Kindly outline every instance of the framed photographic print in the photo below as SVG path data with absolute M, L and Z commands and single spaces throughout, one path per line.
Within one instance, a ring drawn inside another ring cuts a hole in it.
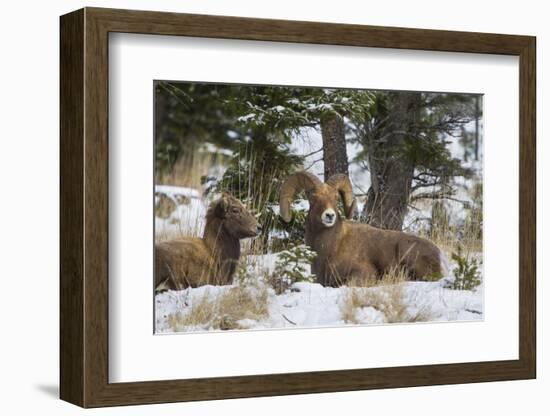
M 535 37 L 89 8 L 61 16 L 61 399 L 86 407 L 311 393 L 535 378 L 536 372 L 535 293 Z

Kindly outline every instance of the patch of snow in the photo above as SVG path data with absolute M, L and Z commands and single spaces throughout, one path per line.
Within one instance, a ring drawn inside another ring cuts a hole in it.
M 190 198 L 201 198 L 201 193 L 197 190 L 192 188 L 176 186 L 166 185 L 155 185 L 155 193 L 161 193 L 173 199 L 174 199 L 178 196 L 184 196 Z
M 229 130 L 228 129 L 227 134 L 231 139 L 235 139 L 239 137 L 239 134 L 236 132 L 232 130 Z
M 333 108 L 332 104 L 326 103 L 323 103 L 319 104 L 308 104 L 307 107 L 308 110 L 317 111 L 329 111 L 333 110 Z
M 204 153 L 219 154 L 231 157 L 235 154 L 234 153 L 231 149 L 221 148 L 211 143 L 205 143 L 200 147 L 199 151 Z M 237 137 L 236 133 L 228 131 L 228 136 L 232 137 L 230 133 L 233 133 L 234 137 Z
M 205 219 L 208 206 L 208 201 L 201 197 L 201 193 L 195 189 L 184 187 L 161 185 L 155 185 L 155 194 L 162 194 L 168 197 L 175 203 L 176 207 L 170 214 L 168 218 L 160 218 L 155 216 L 155 235 L 163 239 L 167 239 L 185 236 L 201 236 L 203 232 L 205 224 Z
M 246 122 L 251 120 L 255 118 L 257 114 L 253 113 L 246 114 L 248 115 L 238 117 L 237 121 L 238 120 L 240 122 Z

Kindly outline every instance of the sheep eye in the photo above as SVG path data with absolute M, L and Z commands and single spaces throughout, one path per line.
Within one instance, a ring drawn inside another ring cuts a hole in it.
M 240 212 L 238 208 L 234 208 L 231 210 L 233 211 L 231 212 L 236 214 Z

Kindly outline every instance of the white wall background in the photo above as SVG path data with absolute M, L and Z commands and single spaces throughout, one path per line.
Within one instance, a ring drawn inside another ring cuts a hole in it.
M 394 415 L 405 412 L 415 415 L 514 414 L 544 415 L 550 407 L 550 362 L 544 355 L 549 333 L 541 331 L 546 323 L 544 302 L 550 301 L 549 285 L 543 284 L 549 265 L 548 259 L 543 259 L 544 247 L 550 237 L 549 221 L 544 221 L 543 212 L 550 208 L 549 191 L 542 193 L 549 171 L 541 166 L 550 160 L 550 146 L 543 141 L 544 103 L 550 101 L 550 91 L 546 74 L 550 69 L 544 65 L 550 54 L 550 34 L 544 2 L 534 0 L 512 1 L 494 1 L 462 0 L 458 2 L 390 0 L 372 2 L 348 0 L 332 1 L 280 0 L 267 2 L 236 0 L 222 2 L 214 0 L 160 0 L 82 1 L 54 0 L 47 2 L 21 0 L 17 2 L 4 2 L 0 15 L 1 44 L 0 83 L 0 182 L 2 193 L 0 208 L 0 277 L 4 284 L 3 298 L 0 304 L 2 339 L 0 346 L 0 413 L 5 414 L 25 414 L 35 412 L 58 415 L 77 414 L 83 410 L 58 400 L 58 178 L 59 170 L 58 123 L 59 53 L 58 16 L 84 6 L 96 6 L 287 19 L 536 35 L 538 39 L 538 194 L 538 259 L 539 355 L 538 380 L 404 389 L 161 405 L 88 411 L 87 414 L 191 414 L 196 415 L 219 414 L 323 414 L 345 413 Z

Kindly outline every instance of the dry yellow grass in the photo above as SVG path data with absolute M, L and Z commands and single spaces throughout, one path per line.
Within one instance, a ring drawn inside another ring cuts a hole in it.
M 432 210 L 431 228 L 421 231 L 420 235 L 432 241 L 450 256 L 450 254 L 457 251 L 459 246 L 467 253 L 477 253 L 482 252 L 483 248 L 482 234 L 483 224 L 483 191 L 481 182 L 474 182 L 471 188 L 467 192 L 473 202 L 470 207 L 465 207 L 460 201 L 446 200 L 445 205 L 455 205 L 454 210 L 466 210 L 464 225 L 459 228 L 455 225 L 452 225 L 449 220 L 449 215 L 442 201 L 422 200 L 416 202 L 416 208 L 426 211 Z
M 247 329 L 238 322 L 245 319 L 249 319 L 257 321 L 268 317 L 268 292 L 266 288 L 258 287 L 248 287 L 236 286 L 216 296 L 211 295 L 208 291 L 199 299 L 194 301 L 187 311 L 183 313 L 179 312 L 168 317 L 168 321 L 172 331 L 177 332 L 187 330 L 191 327 L 206 329 L 222 330 L 241 329 Z
M 224 154 L 208 152 L 201 148 L 197 147 L 189 150 L 181 157 L 176 161 L 171 171 L 162 173 L 157 171 L 155 177 L 155 183 L 159 185 L 165 185 L 182 186 L 200 190 L 202 186 L 202 181 L 203 176 L 208 175 L 212 167 L 227 165 L 228 156 Z
M 204 226 L 204 218 L 201 218 L 202 221 L 197 221 L 194 212 L 189 211 L 181 215 L 177 214 L 172 214 L 172 217 L 169 219 L 170 227 L 155 227 L 155 243 L 186 237 L 202 237 Z M 209 201 L 204 201 L 205 205 L 207 205 Z
M 341 305 L 341 315 L 343 320 L 348 323 L 357 324 L 362 324 L 357 318 L 357 311 L 362 308 L 371 307 L 384 314 L 384 323 L 420 322 L 430 320 L 430 315 L 429 310 L 424 309 L 412 314 L 408 309 L 405 297 L 405 289 L 404 285 L 407 280 L 406 270 L 396 267 L 388 271 L 381 279 L 357 282 L 353 282 L 348 289 L 347 295 Z

